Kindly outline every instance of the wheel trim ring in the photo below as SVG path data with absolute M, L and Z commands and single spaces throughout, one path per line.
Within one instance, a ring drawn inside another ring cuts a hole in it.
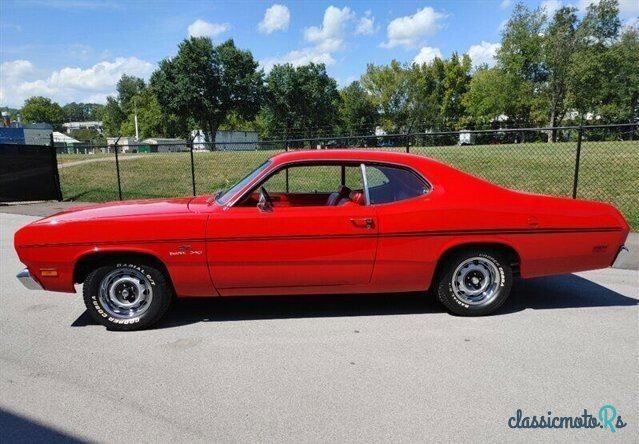
M 464 303 L 473 306 L 483 306 L 488 304 L 494 300 L 497 295 L 502 282 L 502 278 L 497 264 L 492 260 L 485 257 L 476 256 L 467 259 L 457 266 L 452 276 L 451 283 L 454 296 Z M 471 271 L 483 275 L 483 282 L 479 288 L 469 288 L 466 284 L 465 279 Z
M 138 317 L 145 313 L 149 308 L 153 298 L 153 291 L 150 281 L 144 274 L 137 270 L 126 268 L 119 268 L 110 272 L 102 279 L 98 293 L 98 297 L 101 306 L 110 316 L 120 319 L 129 319 Z M 117 286 L 128 285 L 137 292 L 133 301 L 126 302 L 119 299 L 117 293 Z

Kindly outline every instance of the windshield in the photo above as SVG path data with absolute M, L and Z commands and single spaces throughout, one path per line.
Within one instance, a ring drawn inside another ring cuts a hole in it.
M 238 182 L 230 188 L 216 196 L 216 202 L 221 205 L 226 205 L 229 201 L 237 192 L 243 188 L 249 183 L 270 165 L 272 161 L 268 160 L 262 164 Z

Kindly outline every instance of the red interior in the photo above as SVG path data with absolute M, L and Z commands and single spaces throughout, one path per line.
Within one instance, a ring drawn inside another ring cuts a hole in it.
M 271 193 L 270 196 L 274 207 L 287 207 L 322 206 L 326 206 L 332 193 Z M 356 190 L 351 192 L 347 198 L 341 198 L 337 204 L 339 206 L 355 203 L 353 204 L 363 205 L 365 204 L 363 191 Z M 238 206 L 247 207 L 252 207 L 256 206 L 259 200 L 260 196 L 259 192 L 254 192 Z

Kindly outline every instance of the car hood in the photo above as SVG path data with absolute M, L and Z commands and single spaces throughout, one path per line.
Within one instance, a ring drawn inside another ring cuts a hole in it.
M 34 224 L 57 222 L 71 222 L 83 220 L 145 216 L 157 214 L 163 215 L 185 213 L 189 213 L 189 202 L 194 198 L 190 197 L 174 198 L 133 200 L 75 207 L 52 215 L 38 221 Z

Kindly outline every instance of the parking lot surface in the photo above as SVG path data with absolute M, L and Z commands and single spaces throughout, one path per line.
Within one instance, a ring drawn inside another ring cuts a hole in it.
M 13 232 L 36 217 L 0 213 L 0 440 L 96 441 L 105 442 L 404 442 L 445 441 L 468 442 L 637 442 L 639 419 L 639 271 L 612 269 L 516 282 L 511 298 L 496 316 L 463 319 L 445 313 L 437 302 L 421 294 L 309 297 L 239 298 L 177 301 L 165 321 L 154 330 L 124 333 L 110 332 L 90 321 L 79 295 L 24 290 L 14 276 L 21 266 L 13 250 Z M 586 408 L 594 416 L 604 404 L 613 405 L 627 426 L 612 433 L 607 429 L 556 430 L 510 429 L 507 420 L 520 409 L 527 415 L 580 416 Z

